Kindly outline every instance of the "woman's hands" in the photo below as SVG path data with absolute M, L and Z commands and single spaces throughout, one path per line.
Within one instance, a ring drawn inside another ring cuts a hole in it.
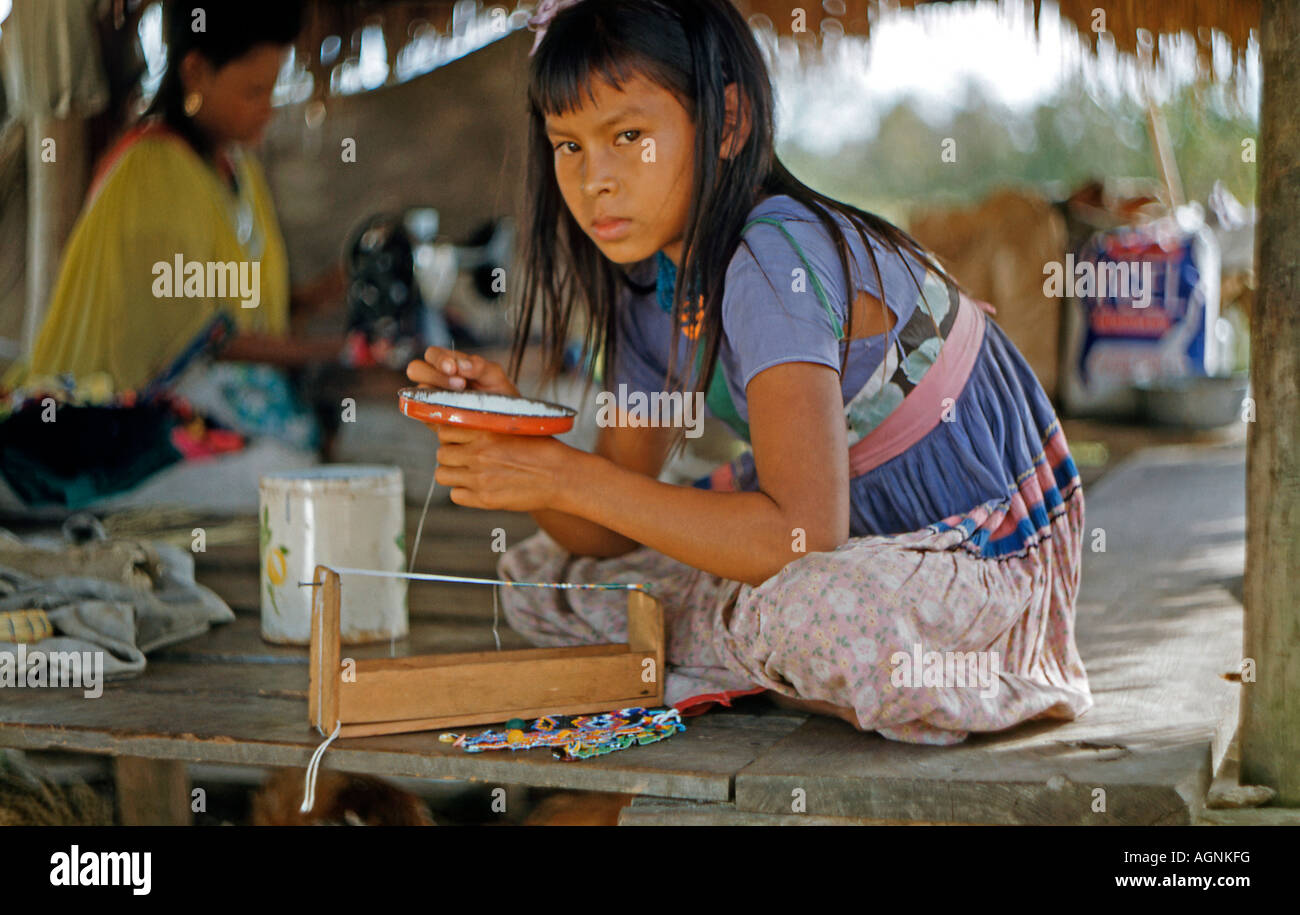
M 500 365 L 476 355 L 462 353 L 439 347 L 428 347 L 422 359 L 413 360 L 407 367 L 407 376 L 420 386 L 459 391 L 467 390 L 518 397 L 519 392 Z
M 582 453 L 548 436 L 526 436 L 489 432 L 442 424 L 436 429 L 441 446 L 436 453 L 437 469 L 434 476 L 437 483 L 450 487 L 452 503 L 468 507 L 525 512 L 562 508 L 568 481 Z

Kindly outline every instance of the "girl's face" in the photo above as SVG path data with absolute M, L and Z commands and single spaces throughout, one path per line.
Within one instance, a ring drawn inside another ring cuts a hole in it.
M 547 135 L 554 149 L 555 172 L 560 191 L 573 217 L 602 252 L 614 263 L 634 264 L 662 250 L 676 265 L 680 262 L 692 188 L 695 127 L 687 111 L 672 93 L 639 75 L 625 82 L 623 92 L 598 77 L 593 79 L 594 104 L 546 119 Z
M 191 52 L 182 65 L 182 78 L 187 92 L 198 91 L 203 95 L 203 102 L 194 120 L 218 144 L 233 142 L 252 145 L 259 141 L 272 116 L 272 91 L 288 50 L 287 46 L 259 44 L 240 57 L 216 69 L 199 52 Z

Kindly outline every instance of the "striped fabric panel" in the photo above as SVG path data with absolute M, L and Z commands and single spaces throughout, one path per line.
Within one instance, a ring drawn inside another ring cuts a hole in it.
M 961 547 L 983 558 L 999 558 L 1020 554 L 1039 543 L 1047 533 L 1053 519 L 1064 511 L 1066 501 L 1082 484 L 1058 418 L 1044 431 L 1044 450 L 1036 456 L 1034 465 L 1017 477 L 1017 489 L 1004 499 L 987 502 L 964 514 L 954 515 L 930 526 L 931 531 L 941 532 L 960 527 L 969 535 Z

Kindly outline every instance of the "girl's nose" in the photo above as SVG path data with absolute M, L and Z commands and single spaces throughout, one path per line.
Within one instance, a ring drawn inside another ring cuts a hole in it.
M 613 190 L 616 183 L 614 178 L 606 173 L 602 173 L 597 176 L 588 178 L 584 183 L 584 191 L 588 196 L 595 197 L 601 192 L 607 190 Z
M 614 170 L 614 160 L 610 157 L 604 157 L 593 154 L 588 160 L 586 172 L 584 176 L 583 189 L 586 194 L 593 197 L 602 191 L 613 190 L 617 184 L 617 180 Z

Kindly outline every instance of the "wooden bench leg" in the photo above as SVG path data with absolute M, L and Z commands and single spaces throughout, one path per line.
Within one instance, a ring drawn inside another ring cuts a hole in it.
M 126 826 L 187 826 L 193 823 L 191 808 L 191 785 L 186 763 L 178 760 L 160 760 L 137 757 L 114 757 L 114 769 L 117 803 L 120 824 Z

